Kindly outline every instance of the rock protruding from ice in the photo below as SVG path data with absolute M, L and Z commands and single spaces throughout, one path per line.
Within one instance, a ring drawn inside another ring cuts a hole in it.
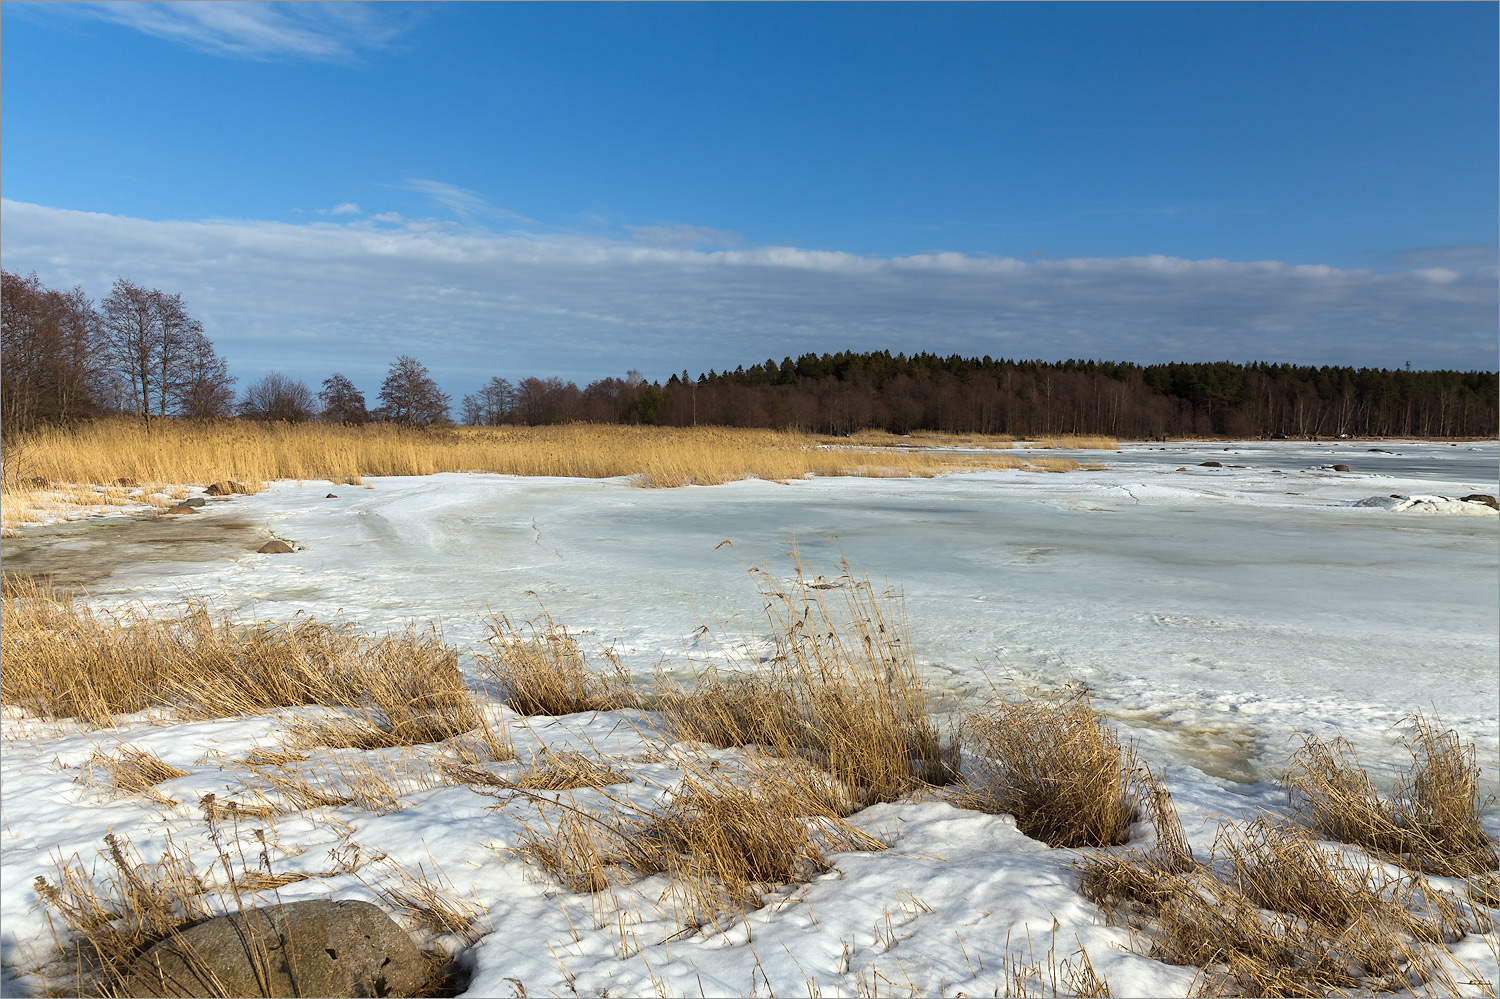
M 1495 496 L 1485 494 L 1475 493 L 1462 497 L 1462 501 L 1466 503 L 1480 503 L 1500 512 L 1500 503 Z
M 1357 507 L 1385 509 L 1393 512 L 1435 515 L 1464 516 L 1484 516 L 1497 514 L 1500 510 L 1485 503 L 1483 498 L 1475 499 L 1468 497 L 1460 499 L 1437 495 L 1417 495 L 1409 496 L 1394 494 L 1388 496 L 1378 496 L 1356 501 L 1352 505 Z M 1484 494 L 1472 494 L 1479 497 Z

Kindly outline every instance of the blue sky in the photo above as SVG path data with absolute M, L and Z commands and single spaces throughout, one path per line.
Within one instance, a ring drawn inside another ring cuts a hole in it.
M 637 367 L 652 377 L 839 348 L 1150 361 L 1223 359 L 1495 369 L 1497 350 L 1497 8 L 1494 4 L 924 5 L 5 4 L 0 81 L 0 253 L 6 267 L 103 295 L 116 273 L 183 294 L 242 377 L 275 368 L 315 380 L 342 369 L 370 391 L 396 352 L 423 358 L 457 397 L 491 375 L 560 374 L 580 381 Z

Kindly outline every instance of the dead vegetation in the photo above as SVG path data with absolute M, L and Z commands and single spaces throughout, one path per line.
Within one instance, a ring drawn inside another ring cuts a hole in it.
M 1473 748 L 1460 745 L 1457 735 L 1418 715 L 1407 738 L 1415 761 L 1390 798 L 1382 800 L 1346 742 L 1331 744 L 1307 735 L 1284 777 L 1295 813 L 1307 826 L 1264 818 L 1245 825 L 1225 824 L 1206 859 L 1192 856 L 1164 790 L 1157 784 L 1148 803 L 1158 833 L 1154 848 L 1093 853 L 1080 864 L 1080 890 L 1112 919 L 1133 924 L 1149 934 L 1149 956 L 1171 963 L 1204 968 L 1203 995 L 1305 996 L 1424 989 L 1427 994 L 1464 995 L 1460 987 L 1484 981 L 1476 971 L 1456 966 L 1444 947 L 1471 933 L 1493 933 L 1492 900 L 1470 886 L 1468 899 L 1433 884 L 1423 874 L 1459 877 L 1495 872 L 1494 846 L 1481 831 Z M 1360 847 L 1355 851 L 1316 839 L 1319 834 Z M 1439 815 L 1449 825 L 1440 833 L 1433 825 Z
M 345 623 L 326 624 L 305 619 L 286 625 L 237 625 L 202 602 L 192 601 L 175 613 L 135 605 L 105 612 L 26 580 L 7 577 L 0 609 L 0 647 L 6 666 L 0 681 L 0 699 L 34 717 L 49 720 L 74 719 L 93 728 L 115 724 L 118 716 L 156 707 L 187 720 L 260 714 L 275 708 L 320 705 L 340 706 L 344 712 L 336 719 L 303 720 L 294 727 L 299 744 L 375 748 L 433 743 L 476 731 L 494 758 L 508 758 L 504 735 L 494 732 L 465 684 L 455 653 L 433 629 L 365 637 Z
M 476 656 L 481 667 L 501 688 L 510 707 L 524 715 L 564 715 L 578 712 L 609 710 L 637 706 L 638 700 L 633 683 L 622 664 L 613 659 L 611 674 L 598 673 L 589 666 L 575 638 L 544 613 L 538 619 L 518 625 L 505 616 L 491 617 L 487 625 L 489 654 Z
M 628 782 L 630 778 L 599 757 L 574 750 L 546 752 L 530 766 L 508 780 L 500 780 L 495 786 L 534 790 L 566 790 L 580 788 L 602 788 Z
M 1117 451 L 1120 447 L 1118 440 L 1113 437 L 1101 435 L 1063 434 L 1061 435 L 1041 436 L 1030 442 L 1032 447 L 1051 449 L 1104 450 Z
M 1444 946 L 1469 933 L 1491 931 L 1490 917 L 1474 906 L 1409 875 L 1393 875 L 1366 856 L 1347 854 L 1315 840 L 1303 827 L 1263 819 L 1243 827 L 1224 826 L 1209 858 L 1174 869 L 1152 854 L 1096 853 L 1082 863 L 1081 890 L 1115 920 L 1133 924 L 1148 933 L 1150 957 L 1170 963 L 1205 968 L 1203 995 L 1298 996 L 1401 991 L 1421 986 L 1455 996 L 1460 983 Z
M 516 755 L 504 733 L 491 728 L 466 686 L 453 651 L 431 629 L 365 639 L 339 624 L 236 628 L 197 605 L 171 618 L 142 612 L 99 614 L 6 578 L 4 701 L 43 717 L 107 725 L 118 712 L 159 706 L 189 717 L 289 706 L 323 706 L 289 722 L 288 745 L 254 750 L 242 762 L 245 788 L 236 798 L 203 802 L 209 820 L 267 819 L 291 812 L 349 806 L 372 812 L 397 811 L 414 792 L 460 782 L 501 800 L 497 808 L 532 808 L 515 851 L 570 891 L 604 896 L 623 885 L 660 877 L 664 899 L 690 924 L 723 923 L 778 888 L 826 873 L 836 852 L 886 848 L 847 819 L 862 807 L 954 782 L 960 770 L 956 740 L 941 740 L 912 650 L 900 596 L 848 571 L 831 580 L 802 572 L 788 580 L 754 569 L 770 627 L 766 635 L 719 639 L 716 659 L 690 687 L 661 678 L 648 702 L 617 658 L 595 671 L 572 636 L 545 616 L 522 627 L 494 619 L 483 667 L 521 713 L 557 715 L 648 705 L 668 738 L 744 751 L 725 755 L 679 745 L 669 759 L 680 775 L 671 786 L 633 794 L 624 762 L 574 750 L 544 752 L 522 770 L 489 768 Z M 1404 737 L 1414 762 L 1383 798 L 1347 743 L 1306 738 L 1285 772 L 1288 799 L 1304 826 L 1266 820 L 1224 828 L 1206 857 L 1194 855 L 1165 787 L 1079 691 L 1063 698 L 998 699 L 963 720 L 963 781 L 945 791 L 958 805 L 1015 816 L 1019 830 L 1054 847 L 1093 848 L 1080 864 L 1080 890 L 1114 920 L 1138 927 L 1152 958 L 1204 969 L 1203 994 L 1317 995 L 1421 989 L 1457 995 L 1466 981 L 1445 946 L 1472 932 L 1492 932 L 1496 851 L 1480 826 L 1479 770 L 1473 747 L 1419 714 Z M 185 919 L 202 918 L 216 889 L 170 852 L 152 866 L 112 839 L 103 886 L 75 863 L 35 888 L 101 976 Z M 466 940 L 478 932 L 478 911 L 437 879 L 409 871 L 381 895 L 439 933 Z M 142 792 L 185 772 L 129 745 L 88 761 L 122 793 Z M 232 892 L 271 891 L 314 875 L 271 868 L 231 875 Z M 1078 994 L 1109 994 L 1085 956 L 1062 977 Z M 1043 989 L 1043 968 L 1014 965 L 1006 987 Z M 1469 879 L 1468 899 L 1428 881 L 1426 875 Z M 1144 819 L 1155 832 L 1149 843 L 1125 842 Z
M 606 477 L 633 476 L 640 485 L 652 487 L 717 484 L 751 477 L 783 481 L 813 475 L 928 476 L 954 471 L 1016 467 L 1022 462 L 997 455 L 897 449 L 876 444 L 825 446 L 818 437 L 793 431 L 710 426 L 668 427 L 575 424 L 551 426 L 412 428 L 390 423 L 353 426 L 319 423 L 292 424 L 239 421 L 211 424 L 159 421 L 148 431 L 136 420 L 108 419 L 67 427 L 42 427 L 6 443 L 6 477 L 0 479 L 0 491 L 9 505 L 14 491 L 32 483 L 236 484 L 256 492 L 264 482 L 289 479 L 360 483 L 365 476 L 428 475 L 443 472 L 478 471 L 530 476 Z
M 1290 804 L 1311 828 L 1332 839 L 1361 846 L 1413 871 L 1459 878 L 1491 877 L 1497 866 L 1496 848 L 1483 831 L 1479 819 L 1483 803 L 1479 790 L 1479 768 L 1473 745 L 1463 746 L 1457 734 L 1419 713 L 1410 717 L 1410 730 L 1401 740 L 1411 753 L 1413 765 L 1399 776 L 1392 794 L 1381 798 L 1350 744 L 1340 738 L 1330 743 L 1308 734 L 1292 758 L 1283 778 Z
M 189 772 L 166 763 L 150 751 L 131 746 L 122 746 L 113 752 L 99 750 L 92 754 L 85 765 L 86 773 L 81 779 L 88 780 L 96 773 L 102 772 L 107 778 L 112 789 L 117 793 L 131 794 L 147 790 L 165 781 L 189 775 Z
M 169 840 L 158 859 L 146 861 L 126 838 L 110 834 L 94 863 L 87 866 L 79 856 L 58 860 L 52 877 L 36 877 L 33 888 L 51 920 L 63 960 L 54 967 L 70 985 L 49 993 L 106 997 L 142 994 L 131 990 L 129 975 L 135 960 L 155 944 L 202 920 L 276 902 L 276 890 L 318 876 L 296 871 L 271 872 L 264 852 L 257 860 L 265 869 L 237 862 L 215 832 L 216 852 L 201 865 L 187 849 Z M 391 862 L 373 888 L 384 900 L 439 933 L 449 933 L 473 941 L 481 914 L 471 900 L 462 899 L 439 871 L 429 877 L 424 869 L 411 870 Z M 427 954 L 427 983 L 416 995 L 453 995 L 442 954 Z
M 963 726 L 966 765 L 965 780 L 956 797 L 964 806 L 987 812 L 1013 814 L 1021 831 L 1054 847 L 1112 846 L 1123 842 L 1144 801 L 1159 792 L 1150 773 L 1137 760 L 1132 747 L 1121 744 L 1113 727 L 1093 709 L 1087 691 L 1078 691 L 1061 700 L 996 698 L 986 708 L 966 714 Z
M 948 784 L 957 758 L 957 746 L 944 744 L 930 718 L 930 701 L 914 658 L 900 593 L 877 590 L 866 575 L 855 576 L 844 563 L 841 575 L 832 581 L 808 575 L 799 561 L 794 577 L 785 581 L 757 568 L 751 571 L 765 600 L 769 632 L 763 637 L 743 636 L 737 641 L 717 640 L 724 662 L 707 667 L 690 687 L 660 681 L 656 703 L 673 735 L 723 747 L 759 744 L 782 758 L 809 760 L 852 790 L 862 804 L 892 800 L 920 786 Z
M 60 920 L 67 933 L 58 942 L 77 961 L 80 994 L 114 995 L 134 957 L 178 928 L 219 914 L 212 905 L 210 883 L 196 870 L 186 851 L 170 848 L 154 862 L 145 863 L 129 842 L 111 834 L 105 838 L 106 849 L 99 854 L 107 869 L 101 875 L 86 868 L 81 861 L 59 862 L 53 879 L 36 877 L 33 887 L 43 906 Z
M 693 925 L 721 921 L 744 909 L 758 907 L 766 893 L 782 885 L 806 881 L 830 869 L 829 853 L 853 850 L 882 850 L 886 844 L 844 821 L 856 804 L 843 788 L 816 769 L 766 757 L 752 757 L 733 772 L 722 772 L 710 761 L 683 761 L 684 775 L 663 806 L 651 808 L 612 796 L 607 807 L 581 807 L 574 801 L 537 801 L 539 818 L 522 839 L 517 851 L 573 892 L 594 893 L 650 875 L 665 875 L 673 904 Z

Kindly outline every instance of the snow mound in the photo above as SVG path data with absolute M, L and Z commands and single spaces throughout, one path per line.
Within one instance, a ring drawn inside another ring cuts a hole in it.
M 1439 495 L 1391 495 L 1370 497 L 1353 503 L 1356 507 L 1385 509 L 1393 512 L 1449 516 L 1497 516 L 1497 511 L 1483 503 L 1467 501 Z

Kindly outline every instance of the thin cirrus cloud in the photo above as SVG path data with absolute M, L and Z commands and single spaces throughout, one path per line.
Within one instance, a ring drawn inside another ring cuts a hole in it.
M 494 205 L 482 194 L 473 190 L 430 179 L 412 178 L 397 186 L 424 196 L 439 205 L 458 218 L 469 224 L 499 220 L 508 220 L 529 223 L 533 221 L 510 210 Z
M 882 349 L 1049 359 L 1076 357 L 1138 361 L 1220 360 L 1495 370 L 1499 280 L 1495 266 L 1426 266 L 1395 271 L 1157 256 L 1023 260 L 943 252 L 884 258 L 776 245 L 710 249 L 665 245 L 647 230 L 645 238 L 488 229 L 416 220 L 333 219 L 303 224 L 255 220 L 154 221 L 4 201 L 0 247 L 9 270 L 36 270 L 45 283 L 103 295 L 116 275 L 183 294 L 238 373 L 248 377 L 272 367 L 315 380 L 336 369 L 373 386 L 391 358 L 409 352 L 428 364 L 451 392 L 469 392 L 491 375 L 560 374 L 580 381 L 637 368 L 657 378 L 687 368 L 692 373 L 814 351 Z
M 254 60 L 293 58 L 342 61 L 389 46 L 405 29 L 383 4 L 297 2 L 273 3 L 218 0 L 213 3 L 141 0 L 134 2 L 99 2 L 43 5 L 40 9 L 57 14 L 92 17 L 211 54 Z

